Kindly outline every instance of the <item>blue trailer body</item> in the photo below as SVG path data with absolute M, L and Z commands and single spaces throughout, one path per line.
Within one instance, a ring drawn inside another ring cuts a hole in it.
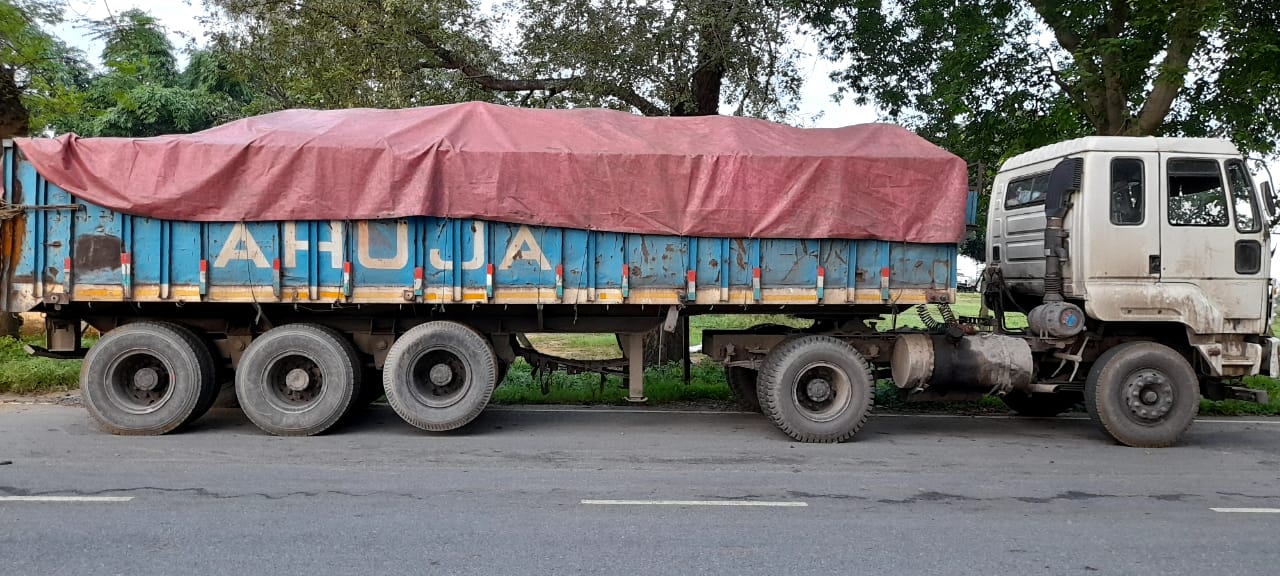
M 409 304 L 654 304 L 711 307 L 727 312 L 759 305 L 883 306 L 955 301 L 957 245 L 951 244 L 910 244 L 874 240 L 705 238 L 631 234 L 430 217 L 372 221 L 216 222 L 166 221 L 123 214 L 82 201 L 44 179 L 8 142 L 3 149 L 4 198 L 10 217 L 3 223 L 6 311 L 26 311 L 50 304 L 108 302 Z

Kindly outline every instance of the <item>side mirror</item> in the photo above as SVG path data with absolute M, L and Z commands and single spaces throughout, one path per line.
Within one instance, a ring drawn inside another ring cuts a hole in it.
M 1273 227 L 1280 219 L 1280 199 L 1277 198 L 1277 194 L 1271 182 L 1262 182 L 1260 186 L 1262 198 L 1269 222 Z

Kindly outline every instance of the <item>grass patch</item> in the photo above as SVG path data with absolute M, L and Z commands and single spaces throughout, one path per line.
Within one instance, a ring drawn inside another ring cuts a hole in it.
M 0 337 L 0 393 L 16 393 L 20 394 L 39 393 L 69 390 L 77 387 L 81 361 L 59 360 L 29 356 L 23 348 L 24 342 L 7 337 Z
M 561 372 L 542 374 L 535 380 L 530 366 L 522 360 L 517 360 L 512 366 L 503 383 L 494 392 L 492 402 L 496 404 L 589 404 L 620 405 L 627 404 L 627 391 L 621 378 L 614 376 L 606 377 L 602 386 L 600 375 L 594 374 L 571 375 Z M 684 384 L 682 367 L 677 363 L 645 371 L 645 392 L 649 405 L 678 402 L 732 401 L 732 396 L 725 382 L 724 373 L 720 366 L 708 360 L 692 364 L 690 384 Z M 548 382 L 549 394 L 542 391 L 542 378 Z

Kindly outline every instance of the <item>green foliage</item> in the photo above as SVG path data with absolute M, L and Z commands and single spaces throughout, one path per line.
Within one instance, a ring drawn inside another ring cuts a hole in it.
M 22 342 L 8 337 L 0 337 L 0 392 L 15 393 L 38 393 L 74 389 L 78 384 L 79 361 L 63 361 L 28 356 L 24 351 Z
M 511 368 L 504 382 L 495 391 L 491 401 L 496 404 L 599 404 L 620 405 L 627 404 L 627 391 L 619 377 L 607 377 L 602 385 L 600 376 L 593 374 L 569 375 L 558 371 L 535 378 L 528 364 L 518 360 Z M 714 362 L 698 362 L 692 367 L 690 384 L 684 385 L 682 368 L 678 364 L 647 370 L 645 392 L 650 404 L 665 404 L 674 402 L 705 401 L 730 402 L 732 396 L 725 382 L 723 369 Z M 549 392 L 544 395 L 540 378 L 546 378 Z
M 1248 150 L 1274 151 L 1280 131 L 1280 61 L 1277 56 L 1277 10 L 1273 0 L 1232 2 L 1193 0 L 979 0 L 958 3 L 947 0 L 905 0 L 889 4 L 876 1 L 794 0 L 818 34 L 825 53 L 849 64 L 834 76 L 847 94 L 860 102 L 876 102 L 886 117 L 905 123 L 937 143 L 970 160 L 996 164 L 1011 155 L 1068 138 L 1092 134 L 1162 135 L 1171 134 L 1229 136 Z
M 241 109 L 250 99 L 248 84 L 228 70 L 224 56 L 200 50 L 193 52 L 186 69 L 179 73 L 173 47 L 159 23 L 146 12 L 130 10 L 94 25 L 95 36 L 104 41 L 102 56 L 105 69 L 97 72 L 91 71 L 81 54 L 66 52 L 64 64 L 49 86 L 50 98 L 32 107 L 34 132 L 74 132 L 84 136 L 124 136 L 137 137 L 198 131 L 241 115 Z
M 102 54 L 103 63 L 111 71 L 145 83 L 172 84 L 177 77 L 177 66 L 172 44 L 157 20 L 148 13 L 138 9 L 132 9 L 108 20 L 96 23 L 95 36 L 105 44 Z
M 51 76 L 55 76 L 58 65 L 57 51 L 61 45 L 42 29 L 40 25 L 55 23 L 59 20 L 62 3 L 58 0 L 0 0 L 0 137 L 23 135 L 29 130 L 29 109 L 41 100 L 50 97 L 46 87 Z
M 782 119 L 793 111 L 802 79 L 794 65 L 795 53 L 786 48 L 787 29 L 795 20 L 780 2 L 761 0 L 728 3 L 717 0 L 666 2 L 635 2 L 631 0 L 528 0 L 507 2 L 493 15 L 464 0 L 401 1 L 281 0 L 210 0 L 221 12 L 209 17 L 215 50 L 230 55 L 231 66 L 255 87 L 254 112 L 293 107 L 333 108 L 363 106 L 392 108 L 480 100 L 536 107 L 599 106 L 637 111 L 649 115 L 715 114 L 722 105 L 732 106 L 736 113 Z

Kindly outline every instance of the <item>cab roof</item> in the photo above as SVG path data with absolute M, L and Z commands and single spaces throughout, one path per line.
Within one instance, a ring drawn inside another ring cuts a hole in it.
M 1154 152 L 1239 156 L 1239 151 L 1230 141 L 1212 138 L 1138 137 L 1104 136 L 1091 136 L 1066 141 L 1043 147 L 1017 155 L 1005 161 L 1000 170 L 1010 170 L 1086 152 Z

